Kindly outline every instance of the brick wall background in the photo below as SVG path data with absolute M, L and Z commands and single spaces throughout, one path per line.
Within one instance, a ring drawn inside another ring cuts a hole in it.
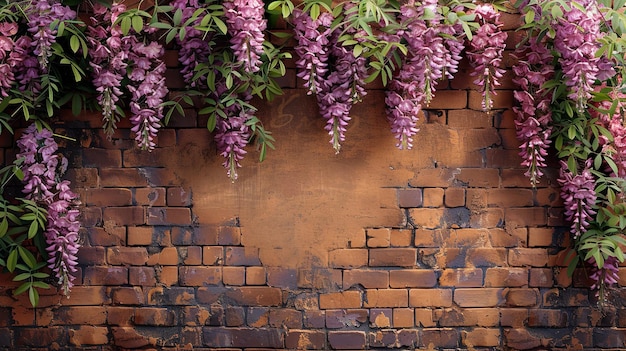
M 466 66 L 453 81 L 440 83 L 438 94 L 422 118 L 413 151 L 398 151 L 384 116 L 384 93 L 380 86 L 371 86 L 365 101 L 354 108 L 352 122 L 341 154 L 335 155 L 316 110 L 315 100 L 300 89 L 292 66 L 281 81 L 286 93 L 272 103 L 260 102 L 259 116 L 276 137 L 276 149 L 259 165 L 256 151 L 250 150 L 236 183 L 229 182 L 206 127 L 206 118 L 190 108 L 160 132 L 157 149 L 151 153 L 136 150 L 125 121 L 110 142 L 104 138 L 98 114 L 62 115 L 57 131 L 78 138 L 76 143 L 63 141 L 72 166 L 68 175 L 83 200 L 83 239 L 77 283 L 68 300 L 55 291 L 44 291 L 38 309 L 31 309 L 26 296 L 12 297 L 11 276 L 0 274 L 0 350 L 274 350 L 278 349 L 359 350 L 369 349 L 516 350 L 626 349 L 626 269 L 620 270 L 620 280 L 610 308 L 600 311 L 581 270 L 570 279 L 563 268 L 568 238 L 562 227 L 562 209 L 553 169 L 534 190 L 519 165 L 512 110 L 512 87 L 509 76 L 500 89 L 493 114 L 480 113 L 480 96 L 474 89 Z M 176 51 L 167 53 L 169 87 L 183 88 L 176 70 Z M 2 160 L 12 160 L 12 141 L 4 135 Z

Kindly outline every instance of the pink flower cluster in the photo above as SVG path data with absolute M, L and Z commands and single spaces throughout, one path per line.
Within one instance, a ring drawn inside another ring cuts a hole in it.
M 14 72 L 19 64 L 23 61 L 23 57 L 15 49 L 15 43 L 12 37 L 18 32 L 18 25 L 15 23 L 0 23 L 0 100 L 9 96 L 9 91 L 15 82 L 15 76 Z
M 414 1 L 410 1 L 401 7 L 399 19 L 407 27 L 403 30 L 397 31 L 400 38 L 405 41 L 408 51 L 397 74 L 392 78 L 386 93 L 387 117 L 391 125 L 392 132 L 398 141 L 396 146 L 401 149 L 412 149 L 413 136 L 418 132 L 417 124 L 419 111 L 433 99 L 437 82 L 445 76 L 451 77 L 458 69 L 458 64 L 463 45 L 457 38 L 456 29 L 452 26 L 441 23 L 443 19 L 437 12 L 437 0 L 428 0 L 419 4 Z M 425 8 L 429 8 L 435 16 L 427 21 L 423 19 Z
M 48 221 L 45 232 L 47 251 L 49 255 L 48 266 L 53 270 L 64 293 L 68 295 L 75 278 L 72 274 L 76 272 L 77 259 L 76 255 L 80 246 L 78 232 L 80 228 L 77 195 L 72 192 L 69 187 L 69 181 L 62 181 L 60 178 L 67 168 L 67 159 L 57 154 L 58 146 L 54 140 L 50 131 L 46 129 L 38 131 L 35 125 L 31 123 L 17 143 L 20 150 L 16 157 L 24 159 L 22 168 L 24 175 L 23 181 L 24 185 L 23 191 L 27 198 L 47 207 L 48 213 Z
M 215 138 L 217 149 L 225 159 L 223 165 L 227 170 L 227 174 L 234 182 L 238 177 L 237 169 L 241 167 L 240 161 L 243 159 L 246 153 L 245 148 L 247 145 L 251 134 L 250 128 L 246 123 L 252 116 L 251 112 L 242 108 L 228 108 L 232 111 L 227 111 L 229 117 L 227 119 L 218 117 L 215 130 Z
M 109 136 L 114 132 L 115 126 L 120 117 L 119 101 L 123 93 L 122 86 L 122 81 L 126 78 L 130 81 L 126 88 L 130 94 L 130 110 L 132 114 L 130 118 L 138 147 L 145 150 L 153 150 L 156 145 L 154 141 L 160 127 L 163 116 L 163 110 L 162 103 L 168 92 L 165 82 L 164 75 L 166 68 L 161 59 L 164 52 L 163 46 L 155 41 L 146 40 L 148 44 L 138 39 L 139 33 L 123 34 L 119 25 L 115 23 L 120 14 L 125 11 L 125 6 L 114 3 L 109 9 L 94 3 L 94 11 L 95 17 L 91 19 L 94 25 L 90 27 L 88 33 L 89 53 L 92 58 L 90 63 L 93 70 L 93 82 L 99 94 L 98 101 L 102 109 L 105 130 Z
M 554 68 L 552 64 L 553 56 L 544 42 L 538 42 L 536 37 L 532 37 L 527 43 L 517 49 L 518 62 L 512 67 L 515 75 L 513 81 L 522 89 L 514 91 L 514 96 L 520 105 L 513 108 L 516 115 L 515 121 L 517 138 L 521 143 L 519 153 L 522 159 L 522 165 L 529 168 L 525 174 L 530 179 L 532 186 L 536 185 L 543 174 L 542 167 L 546 167 L 546 158 L 550 143 L 552 115 L 552 111 L 550 106 L 552 98 L 552 89 L 544 89 L 543 85 L 554 77 Z
M 507 33 L 501 30 L 502 24 L 500 20 L 500 13 L 494 9 L 493 5 L 489 4 L 478 4 L 474 11 L 479 27 L 471 40 L 467 49 L 467 56 L 473 68 L 472 76 L 478 76 L 473 82 L 481 88 L 483 97 L 482 106 L 483 110 L 488 111 L 492 109 L 493 105 L 493 96 L 497 95 L 496 87 L 500 85 L 499 80 L 505 72 L 502 60 L 503 53 L 506 46 Z
M 577 2 L 584 7 L 584 12 L 576 6 L 570 6 L 569 10 L 564 11 L 563 18 L 556 24 L 556 33 L 554 41 L 554 47 L 560 55 L 559 61 L 565 78 L 565 83 L 570 89 L 568 97 L 575 102 L 579 112 L 584 111 L 591 96 L 596 79 L 603 81 L 613 76 L 615 72 L 609 61 L 602 57 L 594 57 L 600 45 L 598 40 L 601 36 L 600 27 L 605 20 L 598 9 L 599 2 L 591 0 L 581 0 Z
M 268 22 L 264 19 L 264 2 L 261 0 L 228 0 L 223 3 L 225 14 L 226 23 L 230 37 L 230 43 L 236 59 L 243 67 L 246 72 L 251 73 L 259 71 L 261 64 L 261 57 L 263 53 L 263 44 L 265 40 L 264 33 Z
M 209 41 L 212 35 L 211 33 L 207 34 L 193 27 L 201 24 L 201 18 L 199 18 L 190 26 L 185 27 L 186 34 L 183 41 L 177 35 L 176 42 L 180 46 L 179 53 L 179 61 L 182 65 L 181 72 L 186 83 L 191 87 L 203 88 L 206 84 L 206 76 L 201 76 L 194 80 L 195 70 L 198 65 L 207 62 L 210 51 Z M 182 17 L 181 21 L 185 23 L 192 17 L 197 10 L 204 7 L 200 5 L 198 0 L 176 0 L 171 3 L 175 11 L 178 10 L 182 11 Z
M 604 296 L 604 290 L 609 287 L 618 282 L 619 278 L 618 274 L 619 270 L 619 262 L 615 256 L 609 256 L 605 258 L 601 269 L 599 268 L 594 256 L 587 260 L 591 267 L 591 273 L 589 276 L 592 282 L 591 289 L 596 291 L 596 297 Z
M 298 56 L 296 63 L 298 70 L 297 76 L 304 80 L 304 87 L 308 90 L 308 94 L 317 94 L 317 92 L 323 90 L 321 86 L 328 69 L 329 47 L 331 31 L 330 27 L 333 19 L 331 14 L 324 12 L 317 19 L 313 20 L 308 13 L 295 9 L 292 16 L 294 26 L 294 36 L 297 41 L 295 51 Z
M 596 212 L 594 208 L 597 198 L 595 191 L 595 180 L 590 170 L 591 166 L 591 160 L 586 160 L 585 167 L 579 174 L 574 174 L 569 170 L 566 162 L 561 161 L 560 177 L 558 181 L 561 186 L 561 197 L 564 201 L 566 219 L 571 223 L 570 231 L 575 239 L 587 231 L 590 223 L 594 218 L 592 217 Z
M 54 21 L 59 21 L 72 20 L 76 18 L 76 12 L 70 8 L 61 4 L 60 1 L 50 0 L 32 0 L 27 12 L 29 30 L 33 39 L 34 54 L 38 57 L 40 66 L 43 72 L 47 72 L 48 60 L 52 54 L 51 49 L 51 45 L 56 42 L 56 27 L 59 24 Z

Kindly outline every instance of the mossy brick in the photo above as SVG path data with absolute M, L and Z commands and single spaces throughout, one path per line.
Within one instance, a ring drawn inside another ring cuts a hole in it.
M 233 287 L 226 290 L 224 295 L 235 303 L 244 306 L 279 306 L 282 302 L 282 291 L 278 288 L 259 286 L 245 286 L 243 287 Z
M 366 289 L 363 301 L 363 306 L 366 308 L 389 307 L 395 308 L 402 307 L 409 307 L 408 289 Z
M 86 285 L 127 285 L 129 282 L 128 268 L 124 267 L 106 266 L 90 266 L 84 268 L 83 283 Z
M 413 248 L 378 248 L 369 250 L 369 266 L 372 267 L 380 266 L 385 267 L 411 267 L 416 265 L 417 259 L 417 250 Z
M 172 326 L 176 324 L 178 317 L 175 311 L 167 308 L 159 307 L 143 307 L 136 308 L 135 313 L 134 322 L 136 325 L 157 326 Z
M 69 344 L 79 347 L 87 345 L 109 345 L 109 340 L 108 336 L 109 328 L 101 326 L 84 325 L 78 327 L 69 329 Z
M 302 328 L 303 324 L 303 317 L 302 312 L 294 309 L 284 308 L 278 309 L 270 309 L 269 314 L 269 323 L 270 327 L 278 328 L 293 329 L 298 329 Z
M 136 204 L 140 206 L 154 206 L 161 207 L 166 205 L 166 189 L 162 187 L 155 187 L 157 188 L 149 187 L 143 188 L 138 188 L 134 190 L 134 196 L 133 198 Z
M 129 283 L 134 286 L 155 286 L 157 282 L 155 268 L 153 267 L 129 267 Z
M 132 193 L 130 189 L 124 188 L 92 188 L 84 190 L 81 200 L 87 206 L 96 206 L 101 207 L 105 206 L 109 207 L 114 206 L 128 206 L 132 205 Z
M 89 148 L 82 148 L 82 166 L 88 168 L 88 167 L 109 168 L 117 168 L 122 167 L 122 154 L 120 150 L 111 149 Z
M 508 250 L 505 248 L 488 248 L 471 248 L 467 250 L 466 259 L 469 266 L 478 267 L 485 267 L 506 266 L 507 262 L 507 258 Z
M 530 288 L 511 288 L 506 291 L 505 295 L 506 305 L 509 307 L 534 307 L 538 305 L 540 301 L 540 294 L 538 289 Z
M 287 349 L 300 350 L 323 350 L 327 349 L 326 338 L 326 333 L 322 331 L 308 330 L 297 329 L 293 330 L 288 330 L 285 335 L 285 346 Z
M 429 288 L 425 289 L 409 289 L 409 307 L 429 307 L 433 308 L 440 307 L 450 307 L 452 304 L 452 289 L 446 289 Z
M 122 305 L 143 305 L 145 302 L 145 297 L 143 293 L 143 289 L 140 287 L 113 287 L 108 290 L 110 294 L 113 304 Z
M 483 286 L 483 270 L 476 268 L 460 268 L 456 269 L 443 269 L 439 278 L 439 282 L 440 286 L 445 287 L 479 287 Z
M 260 348 L 279 349 L 284 347 L 284 343 L 282 330 L 274 328 L 259 329 L 255 328 L 235 328 L 213 327 L 204 327 L 202 337 L 205 346 L 216 348 Z
M 492 267 L 485 270 L 484 287 L 521 287 L 529 285 L 529 271 L 527 268 L 505 267 Z
M 192 202 L 192 194 L 190 190 L 180 187 L 171 187 L 167 189 L 167 206 L 178 207 L 184 207 L 191 206 Z
M 461 332 L 461 336 L 462 344 L 467 346 L 474 347 L 497 347 L 501 346 L 500 342 L 501 338 L 500 329 L 492 328 L 475 328 Z
M 435 271 L 427 269 L 402 269 L 400 270 L 394 270 L 389 272 L 389 286 L 392 288 L 421 288 L 434 287 L 437 283 L 437 277 Z
M 337 249 L 329 252 L 329 266 L 333 268 L 359 268 L 368 265 L 368 249 Z
M 121 226 L 126 225 L 141 225 L 146 223 L 146 215 L 143 207 L 131 206 L 133 207 L 108 207 L 104 208 L 103 213 L 103 219 L 105 222 L 110 221 L 115 225 Z
M 246 267 L 222 267 L 222 280 L 224 285 L 241 286 L 245 284 Z
M 77 254 L 77 260 L 79 264 L 84 265 L 100 265 L 106 263 L 106 252 L 104 247 L 96 246 L 84 246 L 80 248 Z
M 218 284 L 222 282 L 222 271 L 221 267 L 189 266 L 181 266 L 179 269 L 179 282 L 181 286 L 198 286 L 198 287 Z
M 298 284 L 298 272 L 296 269 L 284 267 L 267 267 L 266 271 L 267 275 L 267 285 L 273 287 L 279 287 L 279 288 L 295 290 Z
M 188 246 L 186 247 L 178 247 L 178 252 L 183 261 L 183 264 L 190 266 L 197 265 L 201 265 L 203 258 L 203 250 L 201 246 Z
M 391 228 L 370 228 L 366 230 L 367 244 L 368 247 L 373 248 L 390 247 L 390 242 Z
M 444 203 L 444 188 L 423 188 L 423 207 L 443 207 Z
M 234 266 L 260 266 L 261 262 L 259 256 L 259 248 L 237 247 L 226 247 L 225 252 L 225 265 Z
M 366 336 L 365 332 L 361 331 L 329 331 L 328 334 L 328 341 L 331 348 L 337 350 L 364 350 L 366 343 Z
M 147 209 L 147 225 L 191 225 L 191 211 L 189 208 L 169 207 L 151 207 Z
M 148 246 L 153 244 L 153 238 L 154 228 L 146 226 L 130 226 L 126 228 L 127 236 L 127 244 L 130 246 Z
M 352 269 L 350 270 L 345 270 L 343 274 L 343 288 L 348 289 L 353 286 L 357 286 L 359 285 L 365 288 L 389 288 L 389 272 L 384 270 L 362 269 Z
M 422 189 L 418 188 L 408 188 L 404 189 L 397 189 L 397 198 L 398 206 L 402 208 L 412 208 L 421 207 L 423 202 Z
M 136 168 L 101 168 L 99 171 L 100 185 L 103 187 L 145 187 L 149 185 L 148 180 L 140 169 Z
M 145 265 L 148 260 L 148 255 L 147 251 L 145 247 L 111 247 L 106 249 L 107 262 L 112 265 Z
M 440 348 L 450 348 L 454 349 L 458 347 L 460 339 L 459 330 L 454 328 L 426 328 L 421 331 L 420 346 L 428 347 L 428 345 L 436 345 Z
M 239 327 L 245 325 L 245 312 L 244 308 L 237 306 L 227 306 L 224 310 L 224 317 L 225 325 L 229 327 Z
M 245 282 L 246 285 L 265 285 L 267 281 L 267 275 L 266 268 L 261 266 L 256 267 L 245 267 L 245 275 L 246 273 Z
M 363 303 L 362 298 L 362 294 L 360 291 L 352 290 L 347 291 L 326 293 L 320 294 L 319 299 L 319 303 L 320 309 L 336 309 L 357 308 L 361 308 Z
M 458 288 L 454 290 L 454 301 L 458 306 L 467 308 L 472 307 L 491 307 L 502 306 L 504 303 L 503 289 L 495 288 Z
M 509 265 L 516 267 L 517 266 L 521 266 L 542 267 L 546 266 L 548 262 L 548 254 L 547 249 L 539 248 L 513 248 L 509 249 L 508 260 Z

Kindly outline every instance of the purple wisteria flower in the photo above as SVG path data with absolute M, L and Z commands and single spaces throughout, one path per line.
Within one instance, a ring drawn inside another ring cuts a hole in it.
M 328 70 L 329 47 L 331 31 L 330 27 L 333 19 L 332 15 L 325 12 L 319 15 L 317 19 L 313 20 L 308 13 L 303 12 L 299 9 L 295 9 L 293 13 L 294 35 L 297 43 L 294 49 L 299 58 L 296 63 L 298 70 L 297 76 L 303 79 L 307 94 L 315 94 L 322 89 L 321 85 Z
M 499 79 L 504 75 L 505 71 L 503 66 L 502 57 L 506 45 L 507 33 L 501 30 L 502 24 L 500 20 L 500 13 L 494 9 L 493 5 L 489 4 L 481 4 L 476 6 L 474 12 L 476 16 L 476 20 L 480 25 L 469 44 L 467 51 L 467 56 L 473 68 L 472 76 L 478 76 L 473 82 L 481 88 L 483 97 L 482 104 L 483 111 L 490 111 L 493 106 L 493 96 L 497 95 L 496 87 L 500 85 Z
M 59 21 L 71 20 L 76 18 L 76 12 L 70 8 L 61 4 L 60 1 L 50 0 L 32 0 L 30 5 L 27 9 L 29 32 L 32 36 L 33 53 L 38 57 L 40 67 L 43 72 L 47 72 L 48 66 L 48 60 L 52 53 L 51 45 L 56 42 L 57 25 Z
M 552 89 L 546 89 L 542 86 L 554 77 L 553 57 L 545 43 L 537 41 L 537 37 L 532 37 L 527 43 L 516 50 L 517 62 L 512 68 L 515 75 L 513 81 L 522 89 L 514 91 L 514 97 L 520 105 L 513 108 L 516 115 L 515 125 L 517 138 L 521 143 L 519 153 L 522 159 L 522 165 L 529 168 L 525 174 L 530 179 L 532 186 L 536 185 L 543 174 L 542 168 L 546 166 L 546 158 L 550 144 L 552 113 L 550 106 L 553 93 Z
M 49 258 L 47 262 L 49 267 L 54 273 L 65 295 L 69 295 L 75 276 L 77 261 L 77 253 L 80 246 L 78 232 L 80 228 L 78 204 L 78 196 L 69 189 L 70 182 L 60 178 L 66 170 L 68 163 L 66 159 L 57 153 L 58 146 L 53 137 L 52 132 L 46 129 L 38 131 L 35 124 L 31 124 L 25 131 L 17 143 L 20 150 L 16 157 L 24 159 L 22 167 L 25 197 L 47 207 L 48 212 L 46 229 L 44 233 L 46 240 Z
M 195 22 L 185 28 L 185 37 L 182 41 L 178 35 L 175 40 L 180 47 L 178 59 L 182 66 L 181 73 L 186 84 L 192 87 L 197 87 L 202 88 L 206 87 L 206 76 L 202 75 L 194 80 L 195 70 L 198 65 L 207 62 L 211 51 L 209 44 L 213 33 L 205 33 L 193 27 L 201 24 L 201 18 L 198 18 Z M 203 8 L 204 5 L 199 4 L 199 0 L 176 0 L 171 4 L 175 10 L 180 10 L 182 13 L 181 23 L 185 23 L 191 18 L 197 10 Z
M 595 190 L 595 179 L 591 173 L 591 160 L 587 160 L 584 169 L 575 175 L 569 170 L 566 162 L 561 161 L 560 177 L 558 181 L 561 186 L 561 197 L 564 201 L 566 219 L 571 223 L 570 227 L 570 231 L 574 239 L 578 238 L 582 234 L 586 232 L 590 222 L 594 220 L 592 216 L 596 214 L 594 207 L 596 203 L 597 197 Z
M 268 22 L 264 19 L 264 2 L 261 0 L 228 0 L 223 3 L 228 33 L 230 36 L 230 43 L 236 59 L 243 67 L 245 71 L 251 73 L 259 71 L 260 67 L 262 63 L 260 59 L 263 53 L 263 44 L 265 40 L 264 33 Z
M 560 55 L 559 61 L 565 78 L 565 83 L 570 90 L 568 96 L 572 100 L 576 102 L 576 107 L 579 112 L 586 110 L 587 104 L 592 95 L 594 83 L 596 79 L 603 81 L 616 74 L 612 66 L 605 57 L 596 57 L 595 55 L 600 46 L 599 39 L 602 35 L 600 29 L 604 19 L 598 8 L 600 4 L 596 1 L 588 0 L 578 0 L 579 4 L 584 7 L 584 11 L 575 6 L 570 6 L 569 10 L 566 10 L 556 26 L 556 32 L 554 42 L 554 47 Z
M 596 297 L 604 297 L 606 289 L 618 282 L 619 278 L 618 274 L 619 270 L 619 262 L 615 256 L 609 256 L 604 259 L 602 267 L 601 269 L 593 256 L 586 261 L 591 265 L 591 273 L 588 277 L 592 280 L 591 290 L 595 291 Z

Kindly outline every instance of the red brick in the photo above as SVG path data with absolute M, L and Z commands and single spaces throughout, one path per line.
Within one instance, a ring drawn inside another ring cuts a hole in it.
M 223 264 L 224 260 L 224 255 L 222 246 L 203 246 L 203 252 L 202 261 L 203 265 L 219 265 Z
M 368 265 L 368 249 L 337 249 L 329 252 L 329 266 L 333 268 L 359 268 Z
M 129 267 L 129 284 L 136 286 L 156 286 L 156 275 L 154 267 Z
M 118 188 L 104 188 L 100 189 L 86 189 L 84 193 L 84 197 L 81 198 L 87 206 L 105 206 L 109 207 L 114 206 L 128 206 L 132 204 L 132 194 L 130 189 Z
M 413 209 L 409 209 L 409 216 L 413 224 L 423 229 L 434 229 L 442 227 L 442 219 L 444 216 L 444 208 L 415 208 Z
M 82 151 L 82 166 L 85 167 L 113 168 L 118 168 L 122 166 L 122 155 L 119 150 L 105 149 L 88 148 L 84 148 Z
M 97 265 L 106 263 L 106 258 L 105 249 L 102 247 L 93 247 L 85 246 L 80 248 L 77 255 L 78 259 L 78 263 L 85 265 Z
M 203 257 L 202 247 L 198 246 L 190 246 L 186 247 L 178 247 L 179 256 L 183 259 L 183 263 L 186 265 L 201 265 Z
M 530 268 L 529 287 L 542 287 L 547 288 L 552 287 L 553 281 L 553 274 L 552 269 L 548 268 Z
M 147 346 L 151 344 L 150 338 L 146 336 L 141 334 L 135 329 L 131 327 L 115 327 L 111 328 L 111 332 L 113 339 L 113 343 L 116 347 L 124 349 L 125 348 L 130 349 L 135 348 L 139 348 Z
M 366 230 L 367 242 L 367 246 L 373 248 L 384 248 L 390 246 L 391 229 L 387 228 L 379 228 L 375 229 L 371 228 Z
M 496 347 L 500 346 L 501 335 L 499 329 L 489 328 L 474 328 L 467 331 L 462 332 L 462 343 L 467 346 L 474 347 Z
M 191 225 L 191 210 L 188 208 L 162 207 L 151 207 L 147 209 L 147 225 Z
M 177 206 L 184 207 L 192 205 L 191 191 L 185 189 L 180 187 L 172 187 L 167 189 L 167 206 Z
M 114 247 L 112 248 L 107 248 L 107 260 L 109 264 L 116 265 L 143 265 L 147 263 L 148 257 L 147 253 L 146 248 L 142 247 Z
M 105 324 L 107 319 L 107 312 L 104 306 L 73 306 L 69 307 L 63 307 L 55 310 L 52 324 L 57 325 L 72 324 L 76 325 L 91 324 L 96 325 L 101 324 Z
M 296 269 L 277 267 L 270 267 L 266 269 L 267 284 L 268 286 L 277 287 L 287 289 L 296 289 L 298 281 L 297 282 L 298 277 Z
M 107 306 L 106 310 L 107 316 L 107 324 L 115 326 L 128 326 L 132 325 L 132 321 L 134 317 L 135 307 L 117 306 Z
M 484 267 L 503 266 L 507 264 L 507 249 L 503 248 L 472 248 L 468 250 L 466 259 L 469 265 L 476 267 Z
M 225 294 L 225 295 L 236 303 L 243 306 L 279 306 L 282 302 L 282 294 L 280 288 L 264 287 L 239 287 L 228 289 Z M 320 300 L 321 302 L 321 295 Z
M 410 188 L 406 189 L 397 189 L 398 206 L 402 208 L 413 208 L 422 206 L 422 190 L 414 188 Z
M 245 275 L 246 267 L 222 267 L 222 280 L 224 285 L 228 285 L 241 286 L 245 284 Z
M 534 248 L 515 248 L 509 250 L 509 264 L 512 266 L 523 266 L 542 267 L 547 265 L 548 261 L 548 254 L 546 249 Z
M 512 189 L 504 188 L 506 189 L 487 189 L 487 205 L 492 206 L 505 208 L 506 207 L 524 207 L 533 206 L 533 191 L 529 189 L 510 188 Z
M 99 327 L 86 325 L 82 325 L 76 329 L 69 329 L 69 340 L 70 344 L 78 346 L 89 345 L 108 345 L 109 341 L 108 336 L 108 327 Z
M 147 265 L 152 266 L 157 265 L 164 266 L 177 265 L 180 263 L 180 259 L 177 247 L 162 247 L 160 251 L 156 252 L 152 250 L 148 260 Z
M 395 270 L 389 272 L 389 286 L 392 288 L 421 288 L 434 287 L 437 283 L 437 279 L 435 271 L 426 269 L 412 269 L 410 270 Z
M 302 312 L 294 309 L 271 309 L 269 312 L 269 325 L 276 328 L 297 329 L 302 328 Z
M 389 308 L 373 308 L 369 310 L 369 322 L 371 328 L 388 328 L 392 327 L 393 309 Z
M 130 226 L 132 227 L 127 227 L 127 239 L 128 245 L 135 246 L 147 246 L 152 244 L 153 240 L 153 233 L 154 229 L 151 227 L 134 227 Z
M 143 207 L 104 207 L 103 217 L 104 221 L 110 221 L 116 225 L 140 225 L 146 223 L 145 213 Z
M 308 349 L 320 350 L 327 349 L 326 342 L 326 333 L 321 331 L 301 330 L 288 330 L 285 336 L 285 344 L 286 348 L 290 349 L 299 350 L 310 350 Z
M 406 229 L 392 229 L 391 233 L 390 244 L 393 247 L 408 247 L 412 246 L 413 237 L 412 230 Z
M 227 247 L 225 251 L 225 264 L 231 266 L 236 266 L 240 265 L 247 266 L 260 266 L 261 264 L 259 257 L 259 248 L 233 247 Z
M 139 188 L 135 189 L 134 199 L 137 205 L 142 206 L 166 206 L 166 193 L 165 188 L 153 188 L 149 187 L 147 188 Z
M 369 266 L 383 266 L 387 267 L 391 266 L 408 267 L 412 267 L 416 265 L 417 255 L 417 250 L 412 248 L 382 248 L 378 249 L 369 249 Z
M 448 187 L 453 182 L 455 177 L 459 174 L 459 169 L 441 168 L 425 168 L 423 169 L 416 169 L 415 174 L 413 178 L 409 180 L 409 185 L 412 187 Z M 498 170 L 493 170 L 496 171 L 496 175 Z
M 466 90 L 440 90 L 436 92 L 435 98 L 431 102 L 428 109 L 463 109 L 467 107 L 468 98 Z
M 163 266 L 156 269 L 156 275 L 157 281 L 165 286 L 170 286 L 178 283 L 178 266 Z
M 246 267 L 246 276 L 245 285 L 266 285 L 266 269 L 263 267 Z
M 505 211 L 505 218 L 506 224 L 515 227 L 524 227 L 541 226 L 547 224 L 547 214 L 545 208 L 507 208 Z
M 103 286 L 81 286 L 76 285 L 72 289 L 70 296 L 66 300 L 65 298 L 61 299 L 61 304 L 68 306 L 97 306 L 110 303 L 110 295 L 106 293 L 106 288 Z
M 98 168 L 72 168 L 67 170 L 65 177 L 67 179 L 71 182 L 73 187 L 77 188 L 94 188 L 98 187 L 99 180 L 98 175 Z
M 440 348 L 452 349 L 457 348 L 460 338 L 458 329 L 448 328 L 430 328 L 422 330 L 420 344 L 426 345 L 436 345 Z
M 500 311 L 501 319 L 500 317 L 500 322 L 503 327 L 522 327 L 527 325 L 528 317 L 529 316 L 528 309 L 518 308 L 501 308 Z
M 444 203 L 444 189 L 440 188 L 425 188 L 423 191 L 424 200 L 423 198 L 423 207 L 443 207 Z
M 514 307 L 532 307 L 536 306 L 539 302 L 539 291 L 535 289 L 521 288 L 514 288 L 506 290 L 505 297 L 507 306 Z
M 446 207 L 460 207 L 465 206 L 465 188 L 449 188 L 445 190 L 444 197 L 444 203 Z
M 81 225 L 85 228 L 90 228 L 102 224 L 103 218 L 102 209 L 94 207 L 86 207 L 81 210 Z
M 364 307 L 368 308 L 375 307 L 409 307 L 408 300 L 408 290 L 404 289 L 367 289 L 365 292 L 364 303 Z
M 365 332 L 359 331 L 330 331 L 328 334 L 328 341 L 332 349 L 339 350 L 364 350 L 366 343 L 366 336 Z
M 145 299 L 143 291 L 140 287 L 118 287 L 116 288 L 110 288 L 110 295 L 112 300 L 114 304 L 125 305 L 140 305 L 145 303 Z
M 554 234 L 554 228 L 529 228 L 528 233 L 528 247 L 543 247 L 552 246 Z
M 528 269 L 524 268 L 502 267 L 496 267 L 494 268 L 487 268 L 485 275 L 485 287 L 522 287 L 528 285 L 529 280 L 528 275 Z
M 167 308 L 145 307 L 141 307 L 136 309 L 135 313 L 134 322 L 137 325 L 160 326 L 172 326 L 176 324 L 177 318 L 176 314 L 172 311 Z
M 480 269 L 474 269 L 469 268 L 465 269 L 445 269 L 441 272 L 441 276 L 439 278 L 439 284 L 443 287 L 481 287 L 483 284 L 483 271 Z
M 324 293 L 319 295 L 319 301 L 320 309 L 331 309 L 360 308 L 362 305 L 362 299 L 361 292 L 357 291 L 342 291 L 344 292 L 328 293 Z
M 221 267 L 188 266 L 179 267 L 179 281 L 182 286 L 201 286 L 219 284 L 222 280 L 222 272 Z
M 492 288 L 459 288 L 454 290 L 454 302 L 461 307 L 493 307 L 500 306 L 503 302 L 502 289 Z
M 366 288 L 389 288 L 389 272 L 385 271 L 378 270 L 358 269 L 352 269 L 350 270 L 345 270 L 343 276 L 343 288 L 346 289 L 356 285 L 360 285 Z
M 411 308 L 394 308 L 393 311 L 392 323 L 393 327 L 398 328 L 410 328 L 415 326 L 415 310 Z
M 128 268 L 123 267 L 90 266 L 92 267 L 85 267 L 84 272 L 84 284 L 89 285 L 125 285 L 129 283 L 128 276 Z
M 140 172 L 140 169 L 136 168 L 103 168 L 99 170 L 100 176 L 100 184 L 104 187 L 143 187 L 148 186 L 148 181 L 143 172 Z

